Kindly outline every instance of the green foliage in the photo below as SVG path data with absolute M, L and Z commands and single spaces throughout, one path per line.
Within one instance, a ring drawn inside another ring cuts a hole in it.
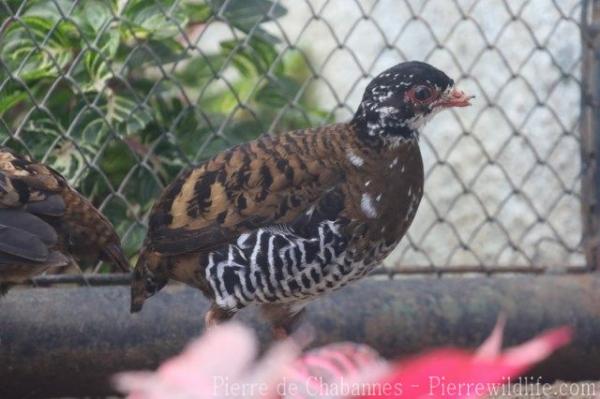
M 125 241 L 126 250 L 132 256 L 140 246 L 145 232 L 141 220 L 164 185 L 171 181 L 183 167 L 202 160 L 231 145 L 251 139 L 268 130 L 283 131 L 323 122 L 327 114 L 309 106 L 302 85 L 310 74 L 303 53 L 287 49 L 282 55 L 278 40 L 263 28 L 264 22 L 284 16 L 286 9 L 270 0 L 73 0 L 7 1 L 0 2 L 0 22 L 4 29 L 0 43 L 0 143 L 44 160 L 64 174 L 110 218 Z M 231 32 L 209 51 L 196 47 L 191 37 L 214 23 L 229 27 Z

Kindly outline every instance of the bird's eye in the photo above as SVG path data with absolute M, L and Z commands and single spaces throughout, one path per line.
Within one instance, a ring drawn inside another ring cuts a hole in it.
M 414 91 L 414 96 L 416 100 L 420 101 L 424 101 L 428 100 L 431 96 L 432 92 L 430 88 L 426 86 L 417 86 Z

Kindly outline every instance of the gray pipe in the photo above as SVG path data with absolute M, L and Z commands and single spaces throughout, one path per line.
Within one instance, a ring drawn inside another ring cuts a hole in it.
M 427 348 L 445 345 L 473 347 L 481 343 L 491 330 L 501 309 L 509 316 L 506 334 L 507 345 L 523 342 L 545 329 L 564 324 L 572 324 L 577 335 L 571 347 L 561 350 L 530 375 L 574 380 L 600 379 L 600 277 L 593 275 L 567 276 L 541 276 L 454 278 L 369 279 L 321 299 L 309 306 L 306 320 L 317 330 L 313 346 L 344 340 L 368 343 L 386 357 L 405 356 Z M 110 393 L 109 376 L 121 370 L 153 369 L 162 360 L 179 352 L 187 341 L 201 332 L 203 314 L 208 304 L 195 289 L 173 286 L 149 300 L 140 315 L 129 315 L 129 292 L 126 286 L 13 289 L 0 302 L 0 398 L 101 395 Z M 257 328 L 264 344 L 268 341 L 268 328 L 258 320 L 253 312 L 244 312 L 241 319 Z

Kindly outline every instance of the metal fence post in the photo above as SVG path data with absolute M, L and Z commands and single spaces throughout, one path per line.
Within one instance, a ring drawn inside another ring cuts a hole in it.
M 582 77 L 582 102 L 581 125 L 582 154 L 583 158 L 582 199 L 583 223 L 584 227 L 583 238 L 588 268 L 598 270 L 600 261 L 600 163 L 597 158 L 600 154 L 600 0 L 587 0 L 583 3 L 582 12 L 582 34 L 583 52 Z

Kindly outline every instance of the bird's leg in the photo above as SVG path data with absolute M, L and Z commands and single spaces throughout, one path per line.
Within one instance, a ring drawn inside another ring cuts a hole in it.
M 270 321 L 272 328 L 273 337 L 278 340 L 281 340 L 287 338 L 297 326 L 299 321 L 304 313 L 304 304 L 268 304 L 262 306 L 261 309 L 266 319 Z
M 226 310 L 219 307 L 213 304 L 209 310 L 206 313 L 204 318 L 205 322 L 205 328 L 207 329 L 215 326 L 230 319 L 235 313 L 230 310 Z
M 6 283 L 0 283 L 0 297 L 4 296 L 8 291 L 11 285 L 12 284 Z
M 281 327 L 277 327 L 273 326 L 272 329 L 273 338 L 278 341 L 287 339 L 288 338 L 290 334 L 289 333 L 285 328 Z

